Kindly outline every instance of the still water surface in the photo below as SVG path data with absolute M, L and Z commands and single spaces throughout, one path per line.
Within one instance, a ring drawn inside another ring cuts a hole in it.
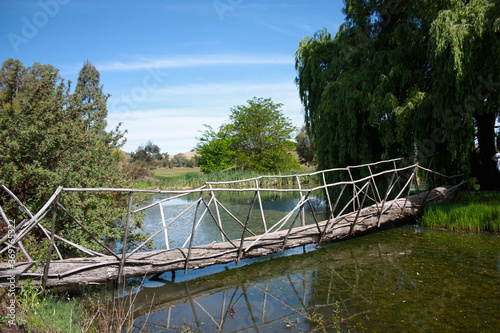
M 319 325 L 326 326 L 328 331 L 375 332 L 499 332 L 500 325 L 500 236 L 491 234 L 457 233 L 429 230 L 413 225 L 406 225 L 351 239 L 324 245 L 317 249 L 313 246 L 293 250 L 286 253 L 241 262 L 239 266 L 232 264 L 212 267 L 190 272 L 165 273 L 158 277 L 147 279 L 137 291 L 134 326 L 148 332 L 190 331 L 213 332 L 291 332 L 310 331 Z M 272 202 L 278 212 L 279 204 Z M 293 205 L 293 201 L 284 204 Z

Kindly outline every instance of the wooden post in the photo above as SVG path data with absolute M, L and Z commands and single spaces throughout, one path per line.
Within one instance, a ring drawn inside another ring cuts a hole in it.
M 126 259 L 126 256 L 127 244 L 129 227 L 131 219 L 132 204 L 133 198 L 133 192 L 129 192 L 128 203 L 128 208 L 126 222 L 123 240 L 123 244 L 122 255 L 119 267 L 118 279 L 118 283 L 120 283 L 124 272 L 124 267 Z
M 401 211 L 400 217 L 403 216 L 404 210 L 406 207 L 407 202 L 411 191 L 411 187 L 412 181 L 416 174 L 415 171 L 414 171 L 411 176 L 409 182 L 407 186 L 408 186 L 408 190 L 403 207 Z
M 257 199 L 258 191 L 256 191 L 250 207 L 249 211 L 244 227 L 242 234 L 240 245 L 238 252 L 236 263 L 236 265 L 239 265 L 239 262 L 241 258 L 242 250 L 243 247 L 246 230 L 247 230 L 251 215 L 256 199 Z
M 363 197 L 360 205 L 355 218 L 351 226 L 351 228 L 349 233 L 351 236 L 354 229 L 356 223 L 360 213 L 362 209 L 367 195 L 364 195 Z M 369 187 L 370 183 L 370 181 L 368 181 L 366 186 Z M 365 190 L 368 191 L 368 188 Z
M 5 222 L 9 230 L 14 229 L 16 228 L 10 224 L 9 220 L 3 211 L 3 210 L 0 205 L 0 214 Z M 27 259 L 29 261 L 33 261 L 29 254 L 28 253 L 25 249 L 21 241 L 20 241 L 16 244 L 18 244 L 21 250 Z
M 221 240 L 224 241 L 224 236 L 222 232 L 222 223 L 219 209 L 218 204 L 214 191 L 210 191 L 210 194 L 211 196 L 214 200 L 214 204 L 216 211 L 217 218 L 216 223 L 218 224 L 219 228 L 221 231 Z M 212 189 L 212 184 L 209 184 L 209 188 Z
M 300 209 L 301 225 L 304 226 L 305 226 L 305 216 L 304 205 L 302 205 Z M 300 198 L 301 202 L 304 198 L 302 191 L 300 180 L 298 176 L 296 176 L 297 183 L 299 188 Z
M 321 234 L 317 247 L 318 246 L 321 244 L 322 240 L 326 233 L 329 226 L 330 221 L 333 219 L 334 215 L 334 211 L 335 211 L 347 185 L 348 184 L 344 184 L 343 188 L 342 188 L 341 192 L 338 196 L 334 206 L 331 210 L 328 220 L 322 233 Z
M 353 198 L 357 198 L 358 197 L 357 192 L 357 186 L 353 179 L 352 174 L 349 167 L 348 166 L 347 170 L 353 186 Z M 357 210 L 356 209 L 356 201 L 357 200 L 353 201 L 353 211 Z M 359 199 L 357 199 L 358 204 L 359 206 Z
M 163 207 L 161 203 L 159 205 L 160 210 L 160 214 L 164 231 L 165 243 L 166 249 L 169 249 L 168 235 L 165 221 Z
M 391 180 L 387 188 L 385 197 L 381 204 L 381 206 L 378 218 L 377 225 L 379 228 L 380 226 L 380 220 L 383 213 L 383 209 L 386 201 L 387 201 L 388 197 L 390 194 L 395 185 L 399 179 L 399 175 L 395 183 L 393 184 L 394 179 L 396 174 L 394 173 L 393 172 L 391 179 Z
M 259 204 L 260 212 L 261 212 L 261 216 L 265 232 L 267 232 L 267 226 L 264 213 L 262 202 L 259 189 L 259 184 L 257 179 L 255 179 L 255 181 L 257 192 Z
M 330 197 L 326 181 L 325 172 L 320 172 L 322 173 L 323 185 L 325 186 L 325 190 L 329 206 L 331 212 L 332 210 L 332 206 Z
M 42 282 L 42 287 L 45 288 L 46 286 L 48 275 L 51 258 L 53 248 L 54 244 L 55 230 L 55 225 L 59 196 L 58 194 L 53 205 L 53 214 L 51 226 L 51 238 L 47 256 L 46 264 L 44 268 L 44 274 Z
M 296 216 L 292 222 L 284 239 L 281 251 L 283 251 L 285 248 L 287 240 L 295 223 L 295 222 L 300 215 L 302 218 L 302 214 L 305 203 L 308 202 L 308 197 L 311 192 L 307 192 L 309 193 L 305 197 L 301 197 L 301 206 Z
M 200 192 L 200 197 L 198 200 L 197 206 L 195 212 L 195 216 L 194 218 L 192 232 L 190 238 L 190 242 L 188 252 L 188 254 L 185 261 L 185 268 L 184 273 L 187 274 L 189 260 L 191 255 L 192 247 L 194 240 L 194 236 L 196 228 L 197 223 L 197 219 L 199 207 L 203 198 L 202 199 L 203 192 Z
M 376 185 L 375 179 L 374 179 L 372 171 L 369 165 L 368 166 L 369 171 L 372 181 L 372 182 L 374 186 L 375 190 L 377 194 L 378 202 L 382 201 L 381 200 L 381 197 L 377 186 Z

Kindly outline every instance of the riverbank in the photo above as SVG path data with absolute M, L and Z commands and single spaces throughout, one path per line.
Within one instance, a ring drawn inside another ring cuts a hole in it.
M 430 204 L 424 212 L 419 222 L 422 226 L 431 228 L 451 230 L 452 231 L 489 232 L 500 233 L 500 191 L 461 191 L 456 200 L 448 202 L 436 204 Z

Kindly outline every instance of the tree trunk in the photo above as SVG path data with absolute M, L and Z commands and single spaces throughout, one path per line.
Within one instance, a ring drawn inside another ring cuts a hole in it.
M 496 167 L 496 162 L 491 158 L 496 154 L 495 143 L 495 127 L 496 113 L 485 113 L 475 116 L 477 128 L 477 136 L 479 148 L 479 160 L 478 162 L 479 166 L 476 176 L 482 190 L 489 190 L 500 189 L 500 173 Z

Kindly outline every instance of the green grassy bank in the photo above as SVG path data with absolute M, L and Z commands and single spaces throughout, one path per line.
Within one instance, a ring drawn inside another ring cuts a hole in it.
M 459 194 L 458 198 L 454 201 L 437 204 L 430 204 L 424 212 L 422 217 L 418 223 L 426 227 L 444 229 L 456 231 L 470 231 L 475 232 L 482 231 L 500 233 L 500 191 L 464 191 Z

